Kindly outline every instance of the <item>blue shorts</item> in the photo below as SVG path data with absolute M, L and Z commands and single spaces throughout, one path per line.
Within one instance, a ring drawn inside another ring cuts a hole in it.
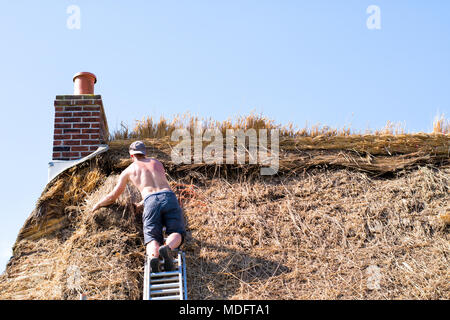
M 146 196 L 144 200 L 143 223 L 144 245 L 155 239 L 161 246 L 164 242 L 163 231 L 163 226 L 166 226 L 166 234 L 169 235 L 172 233 L 180 233 L 182 237 L 182 244 L 186 233 L 182 210 L 179 204 L 177 198 L 174 192 L 170 190 L 163 190 Z

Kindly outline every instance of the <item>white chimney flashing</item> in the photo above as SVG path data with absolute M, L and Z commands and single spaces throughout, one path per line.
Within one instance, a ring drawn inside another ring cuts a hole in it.
M 66 170 L 81 163 L 90 159 L 91 159 L 97 155 L 107 151 L 109 148 L 109 146 L 105 144 L 106 145 L 100 145 L 96 151 L 85 157 L 77 160 L 54 160 L 50 162 L 49 161 L 48 174 L 48 183 Z

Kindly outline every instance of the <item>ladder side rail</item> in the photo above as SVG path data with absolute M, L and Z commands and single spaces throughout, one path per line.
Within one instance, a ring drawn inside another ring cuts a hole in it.
M 179 300 L 183 300 L 183 282 L 182 265 L 181 257 L 181 253 L 179 250 L 178 255 L 178 263 L 179 281 Z
M 149 296 L 150 282 L 149 284 L 150 278 L 150 273 L 148 261 L 148 257 L 146 255 L 145 259 L 146 259 L 144 267 L 144 287 L 143 300 L 149 300 Z
M 182 261 L 183 269 L 184 287 L 183 289 L 184 293 L 184 300 L 188 300 L 187 293 L 187 282 L 186 265 L 185 254 L 183 251 L 182 256 L 183 260 Z

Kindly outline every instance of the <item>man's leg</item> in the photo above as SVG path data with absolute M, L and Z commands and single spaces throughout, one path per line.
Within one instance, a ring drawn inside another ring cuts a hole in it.
M 162 217 L 163 223 L 166 227 L 166 231 L 168 235 L 165 245 L 160 247 L 159 251 L 160 257 L 164 258 L 164 267 L 166 271 L 174 270 L 172 250 L 176 249 L 182 244 L 183 240 L 183 236 L 185 233 L 185 228 L 183 219 L 182 210 L 179 204 L 175 194 L 171 192 L 163 194 L 167 201 L 163 209 L 164 211 Z
M 153 240 L 148 243 L 147 242 L 146 251 L 147 255 L 150 259 L 150 269 L 152 273 L 155 273 L 160 272 L 159 263 L 159 257 L 158 259 L 159 254 L 159 250 L 160 246 L 158 241 L 154 240 Z
M 154 240 L 148 243 L 146 247 L 146 252 L 149 257 L 154 258 L 152 257 L 158 258 L 159 256 L 159 249 L 160 245 L 158 241 Z
M 171 250 L 173 250 L 179 247 L 181 243 L 182 239 L 182 237 L 180 233 L 178 233 L 174 232 L 169 235 L 166 240 L 166 245 L 168 245 L 169 246 Z
M 153 273 L 159 272 L 159 249 L 164 240 L 163 238 L 162 231 L 161 204 L 161 200 L 159 197 L 150 195 L 146 197 L 144 202 L 143 223 L 144 243 L 146 243 L 146 252 L 147 256 L 150 260 L 150 266 Z
M 161 246 L 159 249 L 160 257 L 164 259 L 164 270 L 167 271 L 174 271 L 173 256 L 172 250 L 173 250 L 179 247 L 182 241 L 182 237 L 180 233 L 175 232 L 170 234 L 167 238 L 165 245 Z

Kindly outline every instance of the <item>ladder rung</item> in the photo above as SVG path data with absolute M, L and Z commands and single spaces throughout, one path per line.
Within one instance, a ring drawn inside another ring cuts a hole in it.
M 180 288 L 178 286 L 177 288 L 165 289 L 158 290 L 154 290 L 149 293 L 152 295 L 157 294 L 161 294 L 176 293 L 180 292 Z
M 168 277 L 156 278 L 152 279 L 151 283 L 167 283 L 173 281 L 179 281 L 179 277 L 177 276 L 171 276 L 173 277 Z
M 155 277 L 160 277 L 165 276 L 176 275 L 180 274 L 180 271 L 176 270 L 177 271 L 171 271 L 155 273 L 150 273 L 150 275 L 152 278 Z
M 150 288 L 151 290 L 158 289 L 178 288 L 179 288 L 179 283 L 175 282 L 176 283 L 166 283 L 151 285 Z
M 180 296 L 179 295 L 176 295 L 172 296 L 165 296 L 157 297 L 153 297 L 149 300 L 180 300 Z
M 178 259 L 173 259 L 173 263 L 175 264 L 178 263 Z M 164 264 L 164 262 L 165 261 L 161 260 L 159 261 L 160 265 Z

